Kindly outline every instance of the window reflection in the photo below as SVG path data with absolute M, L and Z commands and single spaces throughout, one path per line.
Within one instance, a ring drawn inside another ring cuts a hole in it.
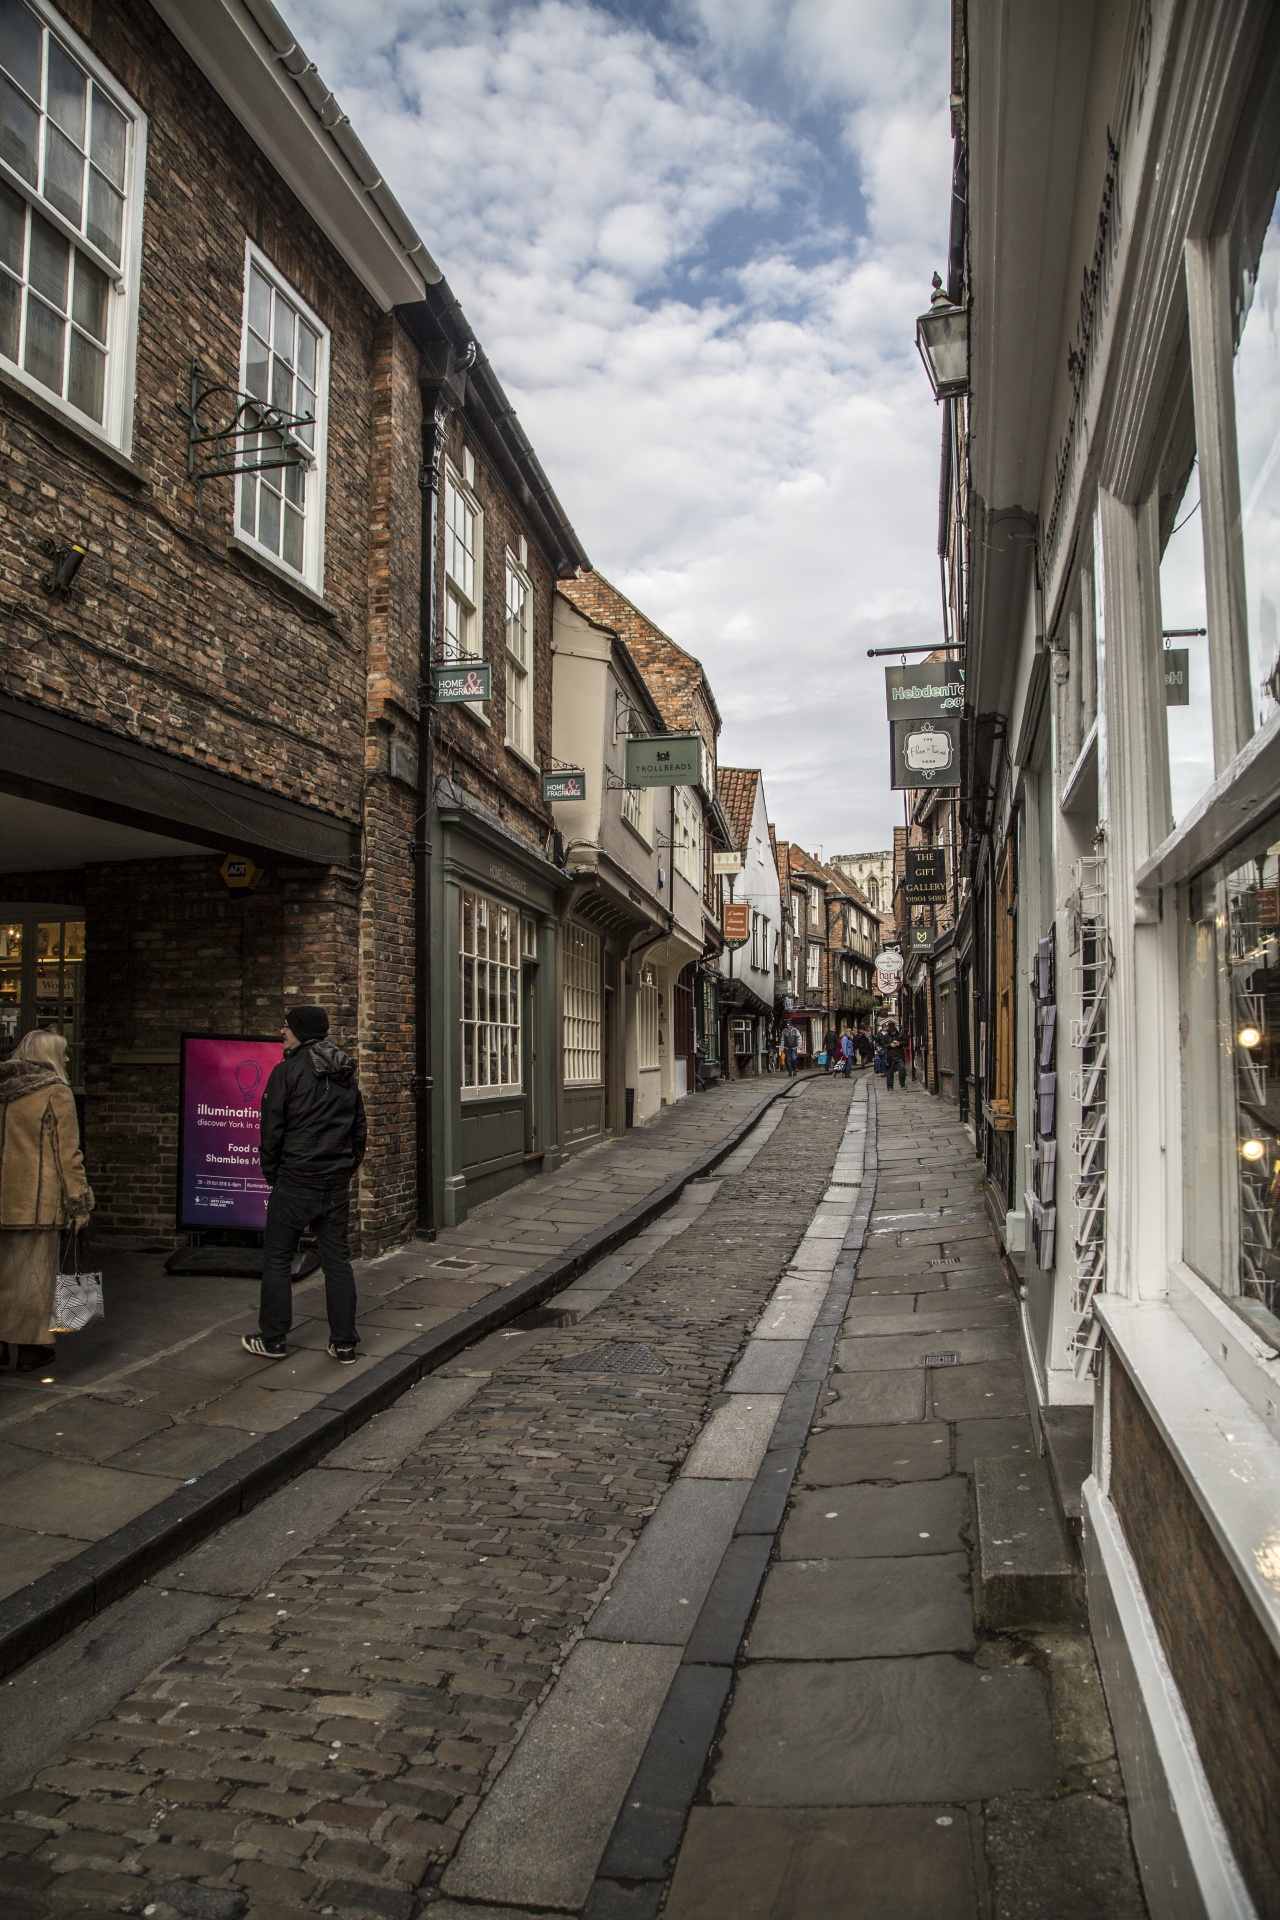
M 1162 625 L 1167 649 L 1187 655 L 1186 704 L 1169 704 L 1166 714 L 1172 815 L 1175 825 L 1185 819 L 1214 780 L 1214 760 L 1205 581 L 1199 466 L 1196 460 L 1173 514 L 1172 524 L 1161 559 L 1159 577 Z
M 1280 821 L 1273 819 L 1255 846 L 1197 880 L 1188 891 L 1188 911 L 1182 927 L 1182 1010 L 1184 1134 L 1184 1253 L 1188 1263 L 1223 1294 L 1266 1339 L 1280 1344 L 1280 837 Z
M 1256 722 L 1260 725 L 1280 707 L 1280 632 L 1277 624 L 1280 607 L 1280 333 L 1277 322 L 1277 302 L 1280 291 L 1280 199 L 1273 208 L 1256 266 L 1241 275 L 1239 337 L 1235 366 L 1235 389 L 1241 510 L 1247 597 L 1250 670 Z

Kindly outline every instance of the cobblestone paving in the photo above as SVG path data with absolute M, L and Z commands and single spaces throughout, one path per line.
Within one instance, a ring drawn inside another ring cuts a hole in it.
M 379 1360 L 604 1226 L 727 1136 L 768 1094 L 771 1082 L 755 1078 L 721 1085 L 660 1113 L 649 1125 L 583 1151 L 555 1172 L 522 1183 L 474 1209 L 462 1227 L 442 1230 L 434 1247 L 414 1240 L 356 1264 L 362 1349 L 353 1373 L 340 1372 L 328 1354 L 322 1278 L 296 1286 L 290 1358 L 282 1365 L 247 1355 L 238 1337 L 256 1324 L 257 1285 L 245 1279 L 169 1277 L 160 1272 L 161 1256 L 119 1253 L 106 1255 L 107 1318 L 61 1343 L 51 1375 L 0 1372 L 0 1597 L 17 1591 L 164 1500 L 191 1476 L 202 1476 L 313 1408 Z
M 0 1883 L 7 1920 L 38 1920 L 67 1913 L 178 1913 L 274 1920 L 309 1914 L 414 1920 L 481 1798 L 705 1421 L 737 1351 L 811 1218 L 842 1135 L 851 1092 L 845 1083 L 812 1080 L 784 1108 L 780 1124 L 745 1173 L 726 1175 L 698 1223 L 662 1248 L 585 1320 L 500 1347 L 499 1336 L 444 1371 L 476 1377 L 473 1397 L 310 1549 L 138 1687 L 4 1805 Z M 644 1344 L 667 1371 L 613 1376 L 561 1364 L 613 1341 Z

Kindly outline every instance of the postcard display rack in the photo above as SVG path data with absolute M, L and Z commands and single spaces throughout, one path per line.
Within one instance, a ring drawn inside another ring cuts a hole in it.
M 1073 1019 L 1072 1050 L 1079 1063 L 1073 1068 L 1073 1104 L 1078 1115 L 1073 1140 L 1074 1279 L 1072 1305 L 1079 1319 L 1069 1343 L 1077 1378 L 1092 1372 L 1102 1327 L 1093 1311 L 1094 1296 L 1105 1283 L 1106 1241 L 1106 1144 L 1107 990 L 1112 969 L 1110 940 L 1106 929 L 1106 857 L 1101 851 L 1077 863 L 1071 915 L 1072 989 L 1080 1013 Z
M 1056 1047 L 1057 1008 L 1055 998 L 1055 939 L 1052 931 L 1039 941 L 1034 964 L 1033 983 L 1035 1040 L 1034 1085 L 1035 1137 L 1031 1199 L 1032 1250 L 1040 1271 L 1052 1270 L 1055 1258 L 1056 1222 L 1057 1098 Z

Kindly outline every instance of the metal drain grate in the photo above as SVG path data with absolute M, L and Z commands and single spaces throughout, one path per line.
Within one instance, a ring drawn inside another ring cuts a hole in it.
M 957 1365 L 959 1361 L 959 1354 L 952 1352 L 926 1354 L 923 1358 L 923 1366 L 928 1367 L 941 1367 Z
M 646 1345 L 636 1342 L 616 1342 L 583 1352 L 556 1363 L 555 1370 L 636 1374 L 660 1377 L 667 1374 L 668 1369 Z
M 958 1256 L 932 1258 L 926 1263 L 928 1267 L 935 1269 L 960 1266 L 961 1262 Z

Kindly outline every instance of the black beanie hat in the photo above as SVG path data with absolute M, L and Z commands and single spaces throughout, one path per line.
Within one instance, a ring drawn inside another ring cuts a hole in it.
M 302 1043 L 325 1038 L 329 1029 L 329 1021 L 326 1011 L 320 1006 L 311 1005 L 295 1007 L 286 1014 L 287 1025 L 297 1040 Z

